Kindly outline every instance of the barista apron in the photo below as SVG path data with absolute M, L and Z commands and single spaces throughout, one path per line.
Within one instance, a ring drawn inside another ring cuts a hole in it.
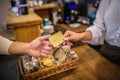
M 0 80 L 19 80 L 19 78 L 18 75 L 19 77 L 18 72 L 18 60 L 17 56 L 7 55 L 0 55 Z
M 113 46 L 108 43 L 105 41 L 103 46 L 102 47 L 100 51 L 100 53 L 110 61 L 119 66 L 120 66 L 120 47 Z

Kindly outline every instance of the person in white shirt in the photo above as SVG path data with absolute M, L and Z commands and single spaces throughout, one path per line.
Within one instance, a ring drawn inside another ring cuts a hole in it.
M 96 15 L 96 18 L 92 26 L 89 27 L 85 32 L 81 33 L 77 33 L 70 31 L 65 32 L 65 35 L 64 33 L 65 38 L 68 38 L 68 40 L 73 41 L 79 41 L 79 40 L 83 41 L 87 41 L 91 44 L 97 45 L 101 39 L 102 38 L 104 38 L 104 44 L 100 51 L 101 54 L 109 60 L 114 63 L 120 66 L 120 0 L 101 0 L 101 2 Z

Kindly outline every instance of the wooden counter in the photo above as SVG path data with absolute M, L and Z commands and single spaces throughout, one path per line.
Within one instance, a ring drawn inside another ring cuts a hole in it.
M 66 72 L 61 73 L 54 76 L 49 77 L 49 78 L 43 80 L 120 80 L 120 67 L 117 66 L 110 62 L 102 56 L 101 57 L 100 53 L 97 52 L 91 48 L 87 45 L 80 45 L 82 46 L 78 46 L 74 48 L 73 49 L 75 50 L 79 57 L 79 60 L 77 64 L 77 68 L 76 69 L 70 70 Z
M 9 11 L 8 17 L 7 24 L 8 29 L 13 29 L 14 31 L 14 35 L 16 40 L 18 41 L 29 42 L 36 38 L 36 37 L 40 36 L 40 24 L 42 23 L 42 19 L 33 12 L 31 10 L 28 15 L 24 15 L 16 16 L 11 12 L 13 11 Z
M 87 26 L 86 25 L 82 25 L 78 27 L 75 28 L 67 26 L 66 24 L 56 24 L 55 27 L 57 28 L 61 28 L 65 30 L 69 30 L 79 33 L 80 32 L 84 32 L 86 30 Z

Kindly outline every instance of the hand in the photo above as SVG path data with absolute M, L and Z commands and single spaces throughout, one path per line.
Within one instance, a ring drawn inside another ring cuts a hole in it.
M 47 55 L 51 53 L 52 49 L 52 46 L 50 42 L 48 41 L 47 40 L 49 36 L 48 34 L 47 36 L 43 36 L 36 39 L 31 42 L 28 50 L 28 55 L 34 56 L 37 57 L 47 57 Z
M 81 37 L 80 33 L 76 33 L 68 30 L 68 31 L 65 32 L 64 37 L 68 39 L 70 41 L 79 41 Z
M 66 45 L 71 47 L 72 46 L 74 45 L 67 39 L 69 38 L 64 38 L 63 46 L 64 45 L 65 46 Z

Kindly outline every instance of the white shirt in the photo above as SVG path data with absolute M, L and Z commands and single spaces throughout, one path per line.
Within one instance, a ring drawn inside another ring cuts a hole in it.
M 94 20 L 94 25 L 88 28 L 87 31 L 90 30 L 92 32 L 93 36 L 92 41 L 91 39 L 90 43 L 95 44 L 97 44 L 103 36 L 105 40 L 106 41 L 110 44 L 115 46 L 120 47 L 120 0 L 101 0 L 101 2 L 99 8 L 97 12 L 95 22 Z
M 8 39 L 1 36 L 0 37 L 0 54 L 7 54 L 8 56 L 9 52 L 8 54 L 8 49 L 12 42 L 13 41 L 8 40 Z

